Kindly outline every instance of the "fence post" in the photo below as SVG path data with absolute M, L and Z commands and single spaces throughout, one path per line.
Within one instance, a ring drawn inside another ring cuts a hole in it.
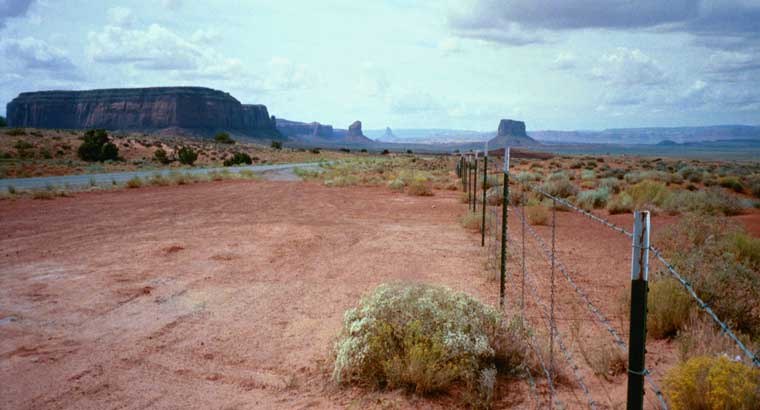
M 477 189 L 478 169 L 478 151 L 476 150 L 474 154 L 473 178 L 472 185 L 472 189 L 473 191 L 471 207 L 473 213 L 476 212 Z
M 525 248 L 525 232 L 526 228 L 525 205 L 526 200 L 525 189 L 524 184 L 521 184 L 521 214 L 522 228 L 521 232 L 522 248 L 522 261 L 521 296 L 521 300 L 520 304 L 521 310 L 521 314 L 524 321 L 525 299 L 525 290 L 526 268 L 525 259 L 526 255 Z
M 631 300 L 628 367 L 627 410 L 643 410 L 643 405 L 645 366 L 645 353 L 648 280 L 648 259 L 650 228 L 650 215 L 648 211 L 635 211 L 634 216 L 634 225 L 632 251 L 631 290 Z
M 469 155 L 465 155 L 464 158 L 464 165 L 465 171 L 463 175 L 463 178 L 464 190 L 467 196 L 467 203 L 469 207 L 469 175 L 470 163 L 469 165 L 470 160 Z
M 502 215 L 501 246 L 500 280 L 500 308 L 504 309 L 505 301 L 505 291 L 506 269 L 506 249 L 507 237 L 508 219 L 509 172 L 510 148 L 505 146 L 503 173 L 503 192 Z
M 552 198 L 552 233 L 551 242 L 551 265 L 550 288 L 550 369 L 550 373 L 553 381 L 555 374 L 554 357 L 553 353 L 554 349 L 555 321 L 555 269 L 556 259 L 555 255 L 556 249 L 556 199 Z
M 482 183 L 483 197 L 482 210 L 481 233 L 482 236 L 481 241 L 481 246 L 483 247 L 485 243 L 485 226 L 486 216 L 485 218 L 486 210 L 486 200 L 487 188 L 486 188 L 488 157 L 488 141 L 486 141 L 485 146 L 483 168 L 483 178 Z

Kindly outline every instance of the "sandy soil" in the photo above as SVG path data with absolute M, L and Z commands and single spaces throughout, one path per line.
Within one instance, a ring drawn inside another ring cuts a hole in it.
M 0 409 L 99 409 L 408 408 L 447 408 L 460 404 L 447 397 L 423 399 L 397 392 L 380 393 L 337 388 L 327 381 L 325 359 L 344 312 L 378 283 L 397 280 L 442 284 L 474 294 L 489 304 L 498 303 L 498 283 L 484 270 L 485 252 L 480 246 L 480 235 L 463 230 L 456 219 L 465 211 L 456 192 L 437 192 L 435 197 L 412 197 L 379 188 L 329 188 L 312 183 L 273 181 L 228 181 L 181 186 L 80 194 L 51 201 L 17 200 L 0 203 Z M 629 280 L 630 242 L 623 236 L 594 225 L 578 214 L 558 213 L 558 258 L 619 329 L 619 295 Z M 557 272 L 559 325 L 600 408 L 612 408 L 625 400 L 625 375 L 612 376 L 609 381 L 593 375 L 579 354 L 579 347 L 610 343 L 609 335 L 595 327 L 575 294 Z M 500 383 L 496 408 L 534 408 L 526 383 L 514 381 Z M 548 267 L 529 246 L 528 268 L 539 283 L 539 294 L 548 298 Z M 672 359 L 672 346 L 653 345 L 648 358 L 657 378 Z M 585 408 L 583 395 L 568 382 L 560 386 L 560 398 L 572 408 Z M 509 287 L 511 302 L 519 300 L 519 265 L 514 257 L 509 266 L 513 275 Z M 539 307 L 529 300 L 527 317 L 538 326 L 541 320 Z M 615 216 L 619 223 L 630 226 L 631 215 Z M 545 240 L 550 237 L 548 227 L 536 227 Z M 519 235 L 519 223 L 510 219 L 514 235 Z M 573 333 L 572 322 L 583 325 Z

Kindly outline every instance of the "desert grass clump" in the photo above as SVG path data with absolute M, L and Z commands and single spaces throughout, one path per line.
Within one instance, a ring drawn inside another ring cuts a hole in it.
M 130 179 L 126 182 L 127 189 L 128 188 L 138 188 L 142 187 L 143 183 L 142 179 L 138 177 L 134 177 Z
M 675 337 L 688 321 L 692 310 L 695 306 L 694 302 L 678 281 L 668 277 L 654 281 L 649 285 L 647 322 L 647 332 L 648 336 L 658 339 L 662 339 Z
M 719 178 L 719 186 L 730 189 L 738 193 L 742 193 L 745 188 L 743 184 L 739 178 L 735 176 L 727 176 Z
M 562 173 L 562 177 L 558 175 L 561 173 L 556 173 L 550 176 L 548 181 L 542 185 L 542 190 L 543 190 L 553 196 L 561 198 L 566 198 L 578 195 L 578 187 L 576 186 Z
M 470 230 L 479 230 L 482 222 L 482 212 L 474 212 L 470 211 L 459 219 L 463 227 Z
M 324 185 L 331 187 L 339 187 L 354 186 L 359 183 L 359 177 L 355 175 L 339 175 L 332 178 L 324 181 Z
M 700 356 L 691 359 L 672 368 L 666 375 L 664 381 L 664 391 L 669 400 L 672 410 L 755 410 L 760 402 L 760 371 L 742 363 L 733 361 L 725 356 L 714 357 Z
M 754 339 L 760 337 L 760 310 L 755 303 L 749 302 L 760 300 L 760 244 L 744 230 L 742 226 L 722 216 L 714 216 L 707 218 L 700 215 L 689 214 L 681 217 L 678 223 L 666 227 L 659 233 L 656 241 L 665 252 L 665 256 L 673 265 L 678 272 L 691 282 L 698 296 L 708 304 L 722 320 L 731 323 L 732 329 L 747 334 Z
M 524 208 L 525 212 L 525 216 L 528 222 L 532 225 L 547 225 L 549 218 L 549 210 L 547 207 L 540 205 L 531 205 Z
M 608 202 L 607 207 L 606 207 L 609 213 L 614 215 L 615 214 L 629 213 L 633 211 L 634 205 L 632 198 L 626 193 L 621 193 Z
M 407 189 L 407 194 L 414 196 L 433 196 L 433 192 L 430 184 L 427 180 L 423 179 L 415 178 L 408 184 Z
M 616 194 L 620 193 L 623 184 L 621 183 L 619 179 L 612 177 L 608 177 L 600 180 L 599 183 L 599 187 L 607 189 L 611 194 Z
M 404 181 L 399 178 L 395 178 L 389 181 L 388 180 L 387 186 L 388 188 L 394 191 L 403 191 L 405 187 Z
M 418 394 L 442 392 L 457 393 L 463 400 L 476 407 L 487 407 L 492 399 L 498 369 L 508 372 L 519 367 L 525 355 L 525 345 L 521 340 L 518 326 L 512 326 L 505 321 L 497 310 L 478 301 L 469 295 L 441 287 L 421 284 L 382 284 L 361 300 L 360 304 L 345 313 L 342 328 L 334 348 L 333 380 L 340 384 L 352 384 L 381 389 L 403 388 Z
M 599 188 L 599 189 L 581 192 L 577 198 L 577 202 L 580 207 L 585 210 L 589 210 L 601 208 L 605 207 L 610 197 L 610 192 L 605 188 Z
M 739 200 L 736 196 L 728 194 L 721 189 L 712 187 L 705 190 L 698 190 L 694 191 L 684 190 L 677 190 L 668 195 L 662 206 L 665 211 L 671 214 L 675 214 L 689 212 L 693 212 L 710 215 L 717 215 L 721 214 L 730 216 L 741 213 L 743 207 Z
M 642 209 L 649 208 L 654 211 L 660 208 L 664 204 L 671 192 L 663 183 L 650 180 L 645 180 L 627 188 L 625 192 L 631 199 L 635 209 Z

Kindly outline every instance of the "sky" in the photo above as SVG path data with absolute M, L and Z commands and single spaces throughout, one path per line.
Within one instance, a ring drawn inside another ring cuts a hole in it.
M 275 116 L 298 121 L 316 121 L 342 128 L 359 119 L 365 129 L 396 128 L 446 128 L 494 131 L 502 117 L 526 121 L 528 129 L 586 130 L 603 128 L 732 124 L 760 124 L 760 0 L 466 0 L 363 0 L 277 1 L 103 0 L 0 0 L 0 108 L 23 91 L 160 86 L 202 86 L 227 91 L 243 103 L 265 104 Z

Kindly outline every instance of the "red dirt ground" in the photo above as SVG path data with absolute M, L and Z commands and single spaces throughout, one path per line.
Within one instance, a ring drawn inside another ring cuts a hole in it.
M 435 197 L 412 197 L 379 188 L 328 188 L 312 183 L 288 182 L 228 181 L 185 186 L 89 193 L 48 201 L 25 199 L 0 202 L 0 409 L 119 409 L 387 408 L 449 408 L 460 403 L 444 396 L 426 400 L 399 392 L 380 393 L 337 388 L 328 381 L 327 354 L 345 311 L 379 283 L 391 281 L 417 281 L 441 284 L 476 295 L 487 303 L 497 304 L 498 285 L 484 269 L 485 254 L 478 235 L 465 231 L 456 220 L 464 211 L 457 192 L 437 192 Z M 617 296 L 629 280 L 630 242 L 621 235 L 598 227 L 590 229 L 588 220 L 577 214 L 559 213 L 558 257 L 619 329 Z M 600 408 L 611 408 L 626 399 L 623 374 L 606 383 L 593 376 L 580 357 L 576 358 Z M 497 408 L 534 408 L 526 383 L 512 382 L 499 384 Z M 558 273 L 558 307 L 568 319 L 588 314 Z M 577 356 L 577 344 L 602 340 L 598 330 L 583 328 L 573 340 L 567 323 L 558 325 Z M 648 360 L 657 370 L 672 360 L 672 347 L 651 346 Z M 569 383 L 560 387 L 560 398 L 572 408 L 583 408 L 582 394 Z M 527 265 L 545 286 L 547 270 L 535 255 Z M 528 318 L 538 318 L 539 310 L 528 302 Z M 509 291 L 516 301 L 518 290 L 514 276 Z M 615 216 L 621 224 L 630 225 L 631 215 Z M 537 227 L 546 240 L 549 228 Z M 547 295 L 544 285 L 538 292 Z

